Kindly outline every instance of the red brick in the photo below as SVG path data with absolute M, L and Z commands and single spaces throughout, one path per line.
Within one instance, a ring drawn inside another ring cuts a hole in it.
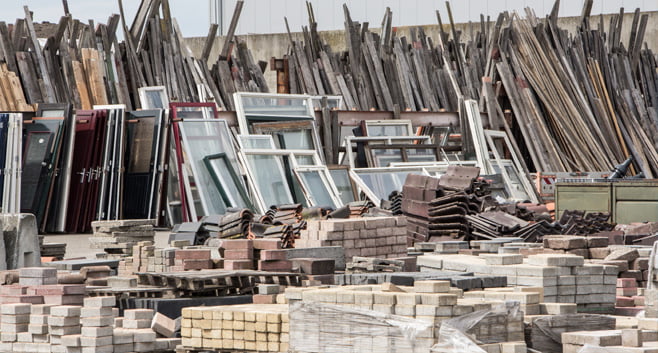
M 645 304 L 645 297 L 643 296 L 634 296 L 632 297 L 636 306 L 644 306 Z
M 254 262 L 251 260 L 225 260 L 224 263 L 224 269 L 229 270 L 253 270 L 254 268 Z
M 186 259 L 184 260 L 183 261 L 183 269 L 184 271 L 189 270 L 193 270 L 210 269 L 214 266 L 211 260 L 195 259 Z
M 634 307 L 634 300 L 631 298 L 623 296 L 617 296 L 616 299 L 616 306 L 619 307 Z
M 260 253 L 260 259 L 263 260 L 287 260 L 287 256 L 288 252 L 285 250 L 262 250 Z
M 13 285 L 6 285 L 0 286 L 0 295 L 15 296 L 26 294 L 29 287 L 29 286 L 15 284 Z
M 619 296 L 631 297 L 637 295 L 637 287 L 625 287 L 623 288 L 616 288 L 616 295 Z
M 228 249 L 224 250 L 224 256 L 223 254 L 224 259 L 233 260 L 250 260 L 254 258 L 253 250 L 245 249 Z
M 189 259 L 202 260 L 206 260 L 210 259 L 210 250 L 206 249 L 183 249 L 179 250 L 176 250 L 175 255 L 175 259 Z
M 283 271 L 288 272 L 292 270 L 293 265 L 292 261 L 284 260 L 264 261 L 260 260 L 262 261 L 258 261 L 258 269 L 264 271 Z
M 630 268 L 634 270 L 648 270 L 649 266 L 649 258 L 637 258 L 631 262 L 631 264 Z
M 253 295 L 253 304 L 275 304 L 276 302 L 276 294 L 257 294 Z
M 617 288 L 626 288 L 631 287 L 635 288 L 637 287 L 637 283 L 635 279 L 633 278 L 618 278 L 617 281 Z
M 277 239 L 253 239 L 253 247 L 254 249 L 265 250 L 272 250 L 281 249 L 282 245 L 281 240 Z
M 68 294 L 73 295 L 82 295 L 86 294 L 86 285 L 44 285 L 42 286 L 33 286 L 28 289 L 27 294 L 32 295 L 40 295 L 44 296 L 49 295 L 64 295 Z
M 43 298 L 42 296 L 38 296 L 22 295 L 16 296 L 2 295 L 4 296 L 0 296 L 0 301 L 2 304 L 13 303 L 23 303 L 40 304 L 44 304 Z
M 233 240 L 222 240 L 221 245 L 220 247 L 227 250 L 243 249 L 252 250 L 254 248 L 252 240 L 244 239 L 237 239 Z

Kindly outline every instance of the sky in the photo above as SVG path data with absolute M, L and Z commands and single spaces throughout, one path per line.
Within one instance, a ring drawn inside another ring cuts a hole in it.
M 444 0 L 309 0 L 314 8 L 319 30 L 344 29 L 344 21 L 342 4 L 347 3 L 353 19 L 362 22 L 370 22 L 371 27 L 379 27 L 386 7 L 390 7 L 393 12 L 393 26 L 436 24 L 435 10 L 439 10 L 447 23 L 447 16 Z M 308 21 L 305 0 L 245 0 L 244 6 L 236 34 L 261 33 L 278 33 L 285 32 L 284 16 L 288 18 L 292 32 L 300 31 L 303 25 L 308 25 Z M 540 18 L 549 13 L 555 0 L 450 0 L 456 22 L 479 21 L 479 14 L 483 13 L 495 19 L 500 11 L 506 10 L 522 12 L 525 7 L 532 7 Z M 206 37 L 209 27 L 209 0 L 169 0 L 170 7 L 185 37 Z M 1 0 L 3 4 L 0 14 L 0 20 L 11 23 L 17 18 L 24 18 L 23 5 L 27 5 L 34 13 L 35 21 L 47 21 L 56 23 L 64 13 L 61 0 Z M 96 22 L 105 23 L 111 14 L 119 13 L 118 0 L 68 0 L 70 11 L 75 19 L 84 20 L 92 19 Z M 624 7 L 626 12 L 632 12 L 637 6 L 645 11 L 658 11 L 658 0 L 594 0 L 593 14 L 604 13 L 618 13 L 620 7 Z M 576 16 L 580 14 L 584 0 L 562 0 L 560 16 Z M 123 0 L 128 26 L 132 21 L 142 0 Z M 224 2 L 224 32 L 228 26 L 237 0 L 215 0 Z

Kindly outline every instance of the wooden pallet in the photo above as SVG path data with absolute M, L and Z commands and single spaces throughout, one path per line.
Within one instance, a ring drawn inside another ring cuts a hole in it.
M 168 299 L 180 297 L 180 293 L 172 288 L 152 287 L 135 287 L 133 288 L 100 288 L 88 289 L 87 294 L 92 297 L 101 296 L 114 296 L 118 299 L 135 298 L 166 298 Z

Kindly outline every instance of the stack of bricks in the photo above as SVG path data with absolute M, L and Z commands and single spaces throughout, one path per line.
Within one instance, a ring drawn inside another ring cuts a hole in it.
M 37 343 L 49 343 L 49 333 L 48 318 L 50 314 L 50 309 L 54 305 L 44 304 L 42 305 L 32 305 L 31 307 L 28 331 L 32 336 L 32 342 Z
M 223 263 L 224 269 L 231 270 L 250 270 L 257 269 L 262 271 L 281 272 L 290 272 L 293 266 L 292 262 L 287 259 L 287 251 L 281 249 L 281 241 L 277 239 L 238 239 L 234 240 L 222 239 L 220 247 L 220 253 L 224 259 Z
M 307 229 L 302 231 L 299 239 L 295 240 L 295 248 L 302 248 L 330 246 L 342 246 L 345 250 L 345 258 L 351 258 L 355 256 L 393 258 L 406 256 L 407 246 L 406 226 L 407 222 L 405 217 L 371 217 L 367 218 L 318 220 L 308 220 Z
M 544 302 L 569 303 L 577 303 L 579 312 L 610 313 L 614 311 L 617 270 L 616 266 L 611 266 L 596 264 L 585 264 L 584 259 L 580 256 L 568 254 L 541 254 L 531 255 L 524 259 L 523 255 L 505 254 L 482 254 L 478 257 L 463 255 L 425 255 L 418 257 L 418 264 L 421 268 L 450 271 L 467 272 L 472 272 L 478 275 L 506 275 L 508 286 L 544 287 Z
M 644 296 L 640 295 L 637 281 L 633 278 L 618 278 L 617 281 L 615 314 L 621 316 L 635 316 L 644 310 Z
M 214 266 L 211 257 L 211 251 L 208 249 L 176 249 L 174 255 L 174 266 L 169 268 L 173 271 L 182 271 L 195 270 L 212 269 Z
M 604 352 L 627 353 L 640 353 L 644 352 L 648 353 L 658 351 L 658 332 L 649 330 L 629 329 L 624 329 L 620 330 L 586 331 L 568 332 L 562 333 L 561 338 L 564 353 L 589 353 Z
M 154 224 L 154 220 L 115 220 L 113 221 L 96 221 L 92 222 L 93 235 L 89 238 L 92 249 L 102 249 L 109 254 L 120 258 L 134 254 L 133 246 L 141 242 L 154 242 L 155 232 L 153 228 Z
M 619 272 L 618 277 L 621 278 L 630 278 L 635 279 L 640 287 L 646 287 L 648 280 L 649 259 L 650 247 L 640 248 L 631 248 L 623 246 L 609 246 L 609 254 L 603 259 L 596 262 L 599 263 L 616 266 L 617 266 Z
M 154 256 L 152 262 L 149 258 L 148 271 L 151 272 L 168 272 L 172 271 L 172 268 L 176 265 L 175 260 L 175 254 L 178 249 L 174 248 L 164 248 L 162 249 L 155 249 Z
M 24 336 L 29 334 L 29 327 L 31 308 L 31 304 L 20 304 L 5 304 L 1 305 L 0 330 L 0 337 L 3 342 L 17 342 L 19 335 Z
M 115 314 L 114 308 L 116 301 L 115 297 L 93 297 L 84 299 L 84 305 L 80 310 L 80 317 L 81 331 L 79 337 L 81 349 L 98 353 L 109 353 L 113 352 L 113 327 Z
M 58 278 L 56 268 L 36 267 L 34 268 L 23 268 L 19 270 L 19 285 L 6 286 L 0 287 L 0 294 L 3 294 L 3 302 L 18 302 L 38 304 L 43 303 L 57 305 L 77 305 L 81 304 L 86 292 L 86 286 L 83 284 L 57 284 Z
M 81 310 L 81 306 L 55 306 L 50 309 L 50 315 L 48 318 L 48 329 L 50 336 L 50 343 L 55 346 L 64 346 L 65 342 L 62 341 L 62 337 L 72 335 L 79 335 L 81 332 L 80 320 Z
M 603 259 L 609 252 L 608 248 L 609 240 L 607 237 L 602 237 L 590 236 L 586 237 L 580 236 L 556 235 L 552 235 L 548 236 L 544 236 L 543 241 L 544 248 L 547 249 L 557 250 L 569 254 L 577 255 L 587 259 Z
M 155 350 L 156 333 L 151 329 L 151 325 L 154 314 L 153 310 L 145 309 L 134 309 L 124 311 L 124 318 L 122 322 L 123 329 L 133 333 L 133 352 L 150 352 Z
M 584 329 L 593 331 L 608 330 L 613 330 L 616 326 L 616 318 L 607 315 L 585 314 L 556 314 L 550 315 L 524 316 L 524 320 L 526 325 L 526 340 L 528 347 L 539 352 L 562 352 L 563 346 L 559 339 L 560 335 L 565 332 L 573 332 L 580 331 Z
M 187 350 L 198 350 L 231 351 L 236 350 L 278 352 L 287 352 L 289 345 L 289 324 L 288 305 L 280 305 L 249 304 L 212 307 L 192 307 L 184 308 L 182 312 L 181 332 L 182 344 Z

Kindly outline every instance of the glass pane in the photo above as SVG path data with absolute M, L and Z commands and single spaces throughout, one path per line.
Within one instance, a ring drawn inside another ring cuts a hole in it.
M 260 97 L 240 96 L 240 100 L 242 104 L 244 113 L 247 117 L 252 116 L 285 116 L 291 118 L 305 118 L 314 117 L 310 107 L 306 106 L 308 101 L 306 97 L 293 98 L 289 97 L 278 97 L 275 95 L 268 97 Z
M 260 192 L 266 207 L 273 205 L 290 204 L 294 203 L 289 188 L 284 172 L 281 157 L 270 155 L 247 155 L 246 157 L 249 164 L 249 169 L 255 180 L 256 186 Z
M 385 171 L 364 171 L 356 171 L 366 185 L 381 199 L 387 200 L 392 191 L 401 191 L 405 180 L 408 174 L 413 173 L 410 171 L 401 171 L 397 172 Z
M 275 148 L 273 140 L 271 136 L 267 135 L 239 135 L 238 137 L 242 145 L 246 149 L 273 149 Z
M 432 162 L 437 160 L 436 155 L 436 150 L 431 148 L 426 149 L 406 149 L 407 156 L 408 162 Z
M 370 167 L 389 167 L 390 163 L 397 162 L 404 162 L 401 150 L 397 148 L 393 149 L 375 149 L 371 150 L 373 162 L 373 165 Z
M 243 195 L 240 192 L 242 186 L 235 178 L 238 176 L 231 173 L 232 166 L 228 165 L 225 158 L 211 158 L 213 159 L 206 158 L 206 164 L 212 177 L 217 179 L 220 185 L 218 185 L 224 193 L 227 199 L 226 201 L 230 207 L 234 207 L 245 208 L 249 207 L 248 201 L 244 199 Z
M 144 109 L 165 109 L 162 95 L 165 93 L 160 90 L 144 90 L 144 94 L 146 100 Z
M 335 206 L 330 193 L 324 179 L 320 173 L 320 171 L 304 171 L 299 173 L 300 177 L 304 185 L 308 191 L 311 195 L 315 203 L 311 206 L 318 206 L 337 207 Z
M 352 184 L 347 169 L 336 169 L 334 170 L 330 170 L 330 174 L 339 193 L 340 198 L 343 204 L 346 204 L 355 201 L 354 196 Z
M 176 118 L 181 120 L 192 119 L 213 119 L 215 118 L 213 109 L 209 107 L 176 107 Z
M 279 133 L 283 142 L 283 146 L 280 146 L 284 149 L 297 149 L 310 150 L 315 149 L 313 142 L 311 130 L 299 130 L 295 131 L 287 131 Z
M 367 125 L 367 133 L 369 137 L 392 136 L 410 136 L 409 131 L 408 125 L 404 124 L 405 125 Z
M 190 177 L 194 177 L 194 184 L 198 190 L 204 210 L 205 211 L 197 216 L 207 215 L 220 214 L 225 213 L 226 206 L 217 187 L 214 182 L 203 161 L 206 156 L 215 155 L 221 153 L 226 153 L 227 158 L 232 165 L 237 166 L 237 159 L 233 147 L 228 127 L 225 121 L 221 120 L 211 120 L 203 122 L 191 121 L 178 122 L 181 131 L 186 155 L 186 163 L 189 163 L 191 171 Z

